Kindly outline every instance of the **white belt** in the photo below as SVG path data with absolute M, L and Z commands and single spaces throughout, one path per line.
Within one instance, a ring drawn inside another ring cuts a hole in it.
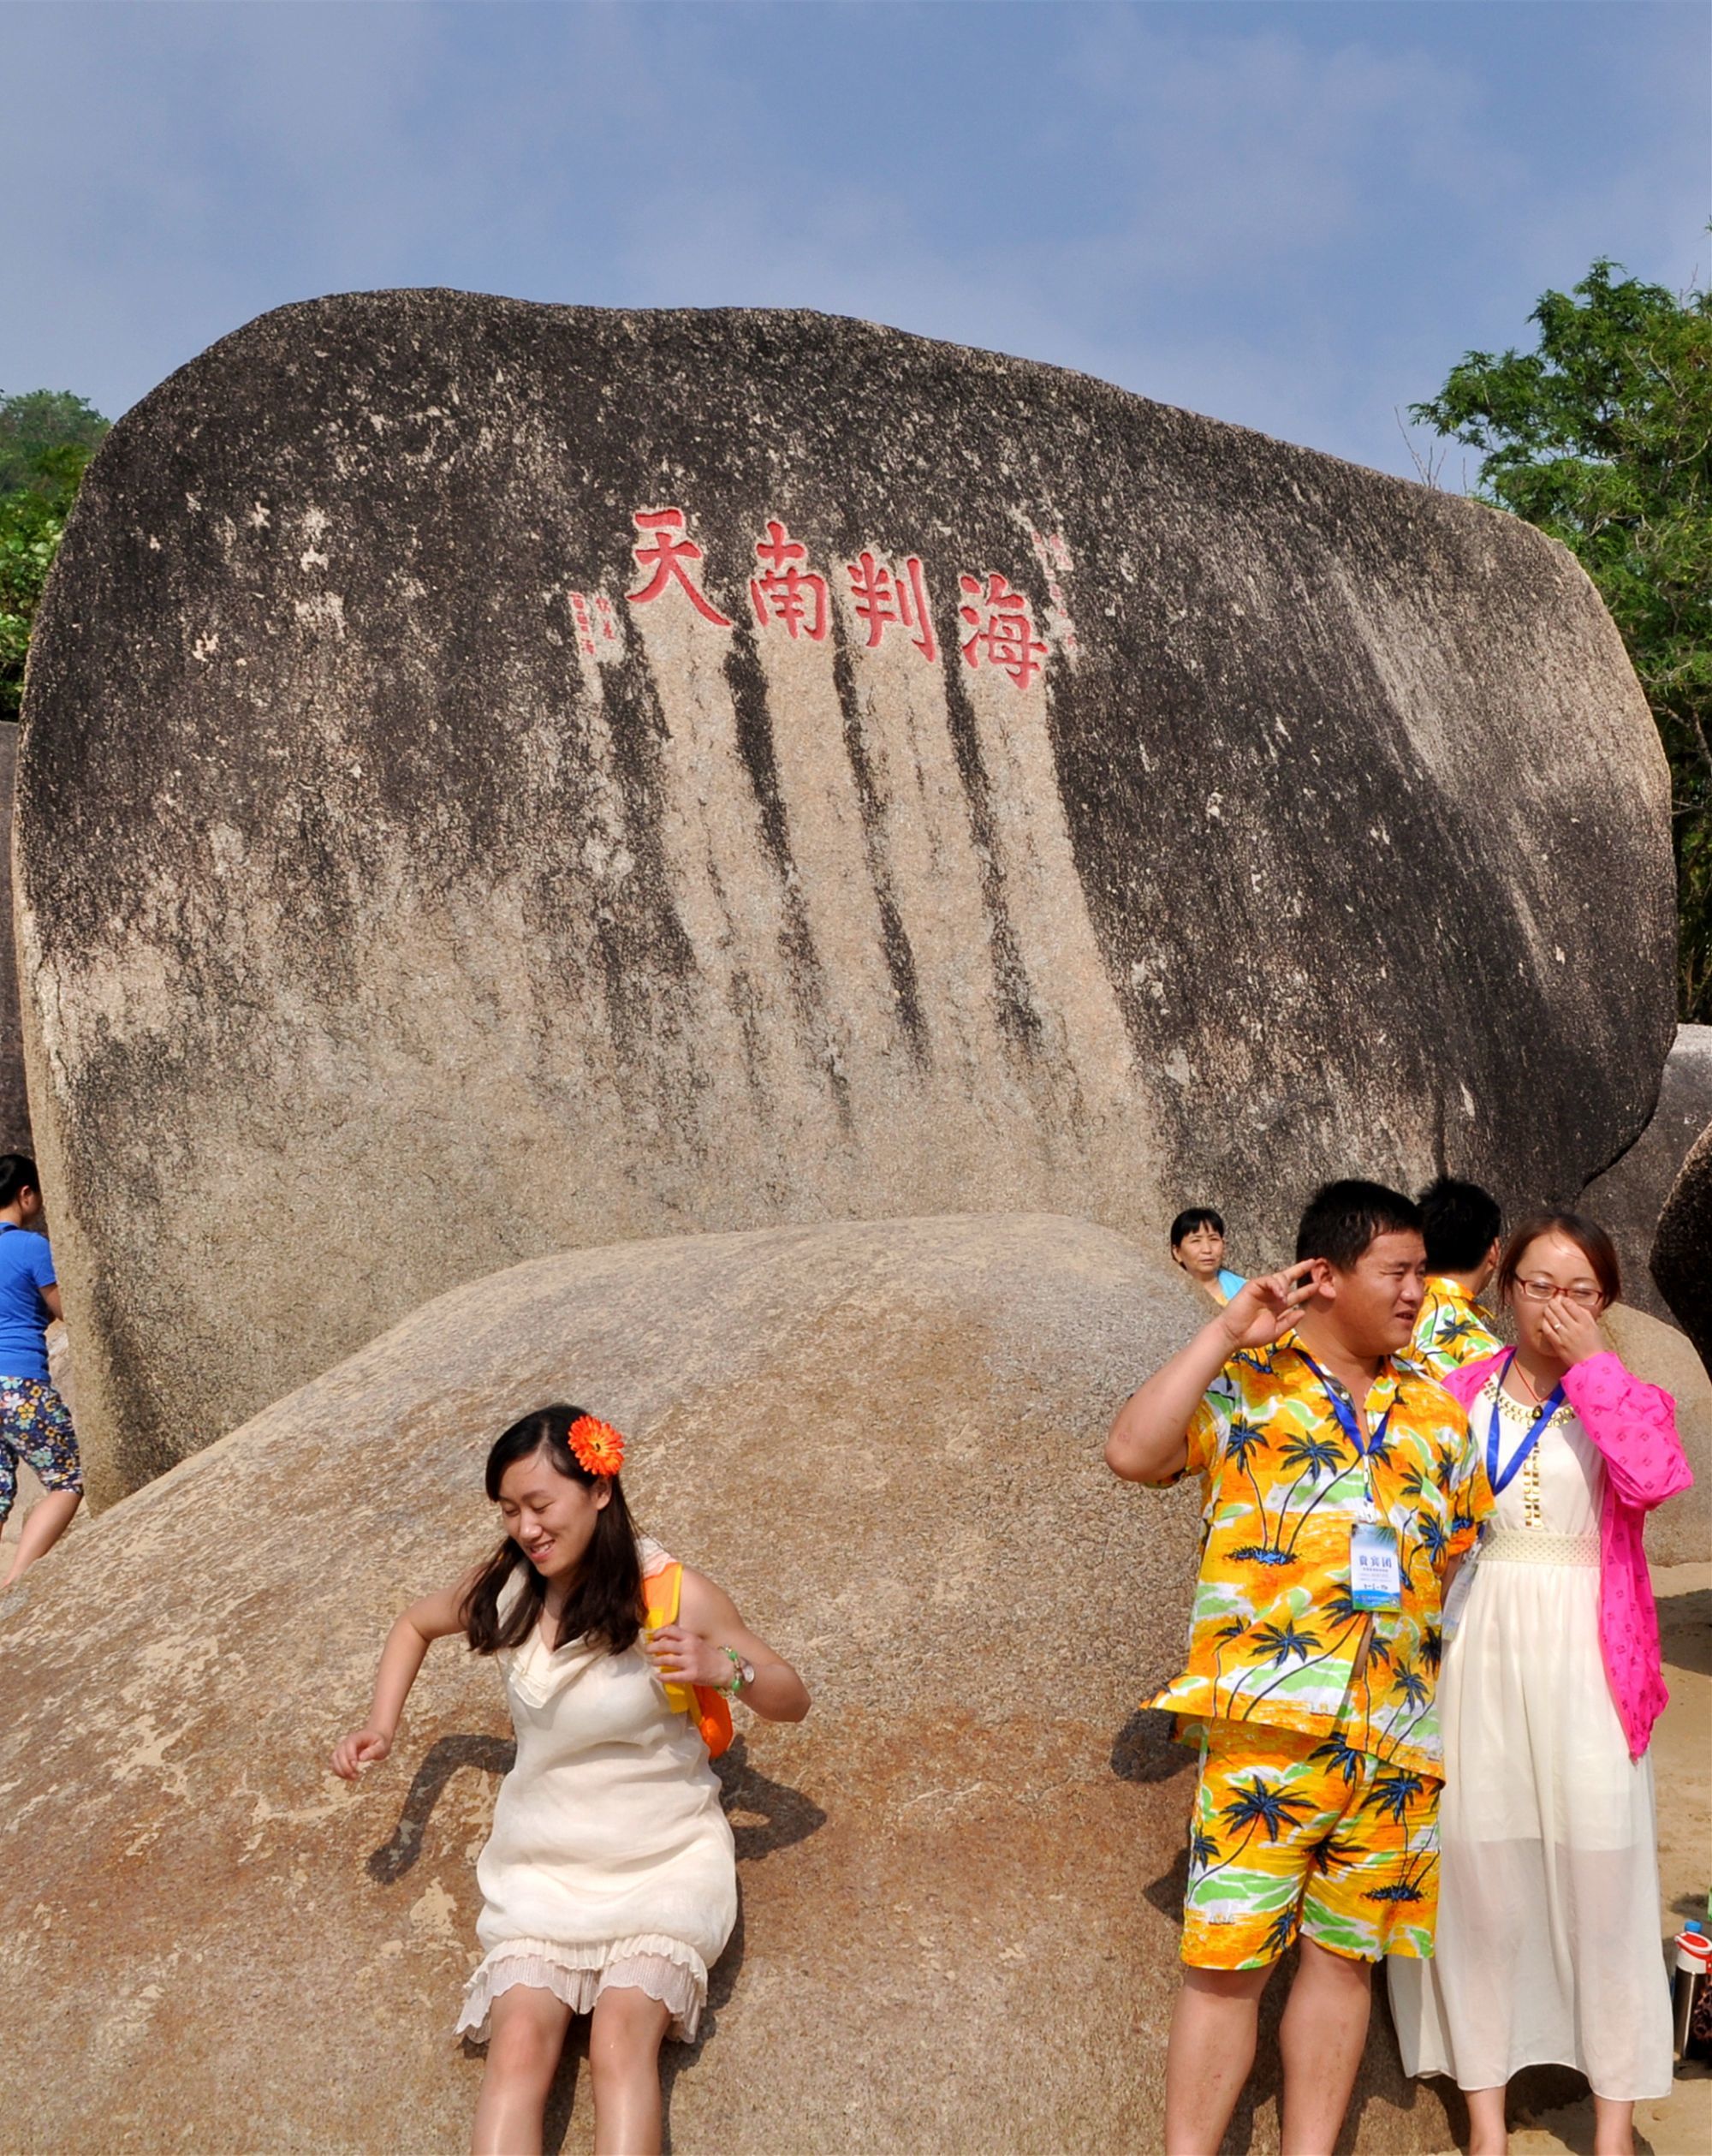
M 1480 1563 L 1519 1563 L 1547 1565 L 1597 1566 L 1600 1562 L 1600 1534 L 1561 1534 L 1534 1529 L 1495 1528 L 1489 1530 L 1479 1548 Z

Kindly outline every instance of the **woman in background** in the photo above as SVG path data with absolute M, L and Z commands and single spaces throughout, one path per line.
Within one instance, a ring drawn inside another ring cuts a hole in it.
M 1169 1234 L 1171 1258 L 1214 1303 L 1222 1307 L 1245 1283 L 1245 1278 L 1225 1267 L 1226 1231 L 1222 1217 L 1211 1207 L 1192 1207 L 1180 1212 L 1172 1224 Z
M 1600 1337 L 1596 1319 L 1621 1293 L 1617 1256 L 1605 1231 L 1577 1213 L 1549 1210 L 1521 1224 L 1507 1244 L 1496 1285 L 1513 1314 L 1518 1346 L 1454 1369 L 1442 1382 L 1466 1408 L 1495 1500 L 1459 1622 L 1446 1648 L 1438 1694 L 1445 1751 L 1438 1927 L 1431 1961 L 1388 1963 L 1393 2010 L 1406 2071 L 1453 2075 L 1470 2105 L 1471 2156 L 1504 2156 L 1506 2084 L 1525 2066 L 1560 2063 L 1585 2073 L 1594 2094 L 1596 2156 L 1632 2156 L 1633 2103 L 1669 2093 L 1673 2040 L 1662 1961 L 1650 1732 L 1667 1699 L 1642 1536 L 1645 1512 L 1691 1484 L 1669 1395 L 1633 1377 Z
M 0 1592 L 14 1584 L 64 1533 L 78 1509 L 84 1486 L 71 1416 L 51 1378 L 45 1341 L 46 1326 L 63 1315 L 49 1241 L 39 1231 L 44 1212 L 35 1163 L 26 1155 L 0 1154 L 0 1528 L 3 1528 L 15 1497 L 17 1463 L 27 1462 L 45 1492 L 26 1518 L 10 1567 L 0 1582 Z

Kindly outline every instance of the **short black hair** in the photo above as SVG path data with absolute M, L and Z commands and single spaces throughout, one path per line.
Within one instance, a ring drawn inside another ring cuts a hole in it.
M 1442 1175 L 1420 1194 L 1418 1198 L 1430 1272 L 1441 1274 L 1470 1273 L 1478 1267 L 1502 1231 L 1502 1212 L 1497 1200 L 1480 1185 Z
M 1361 1179 L 1345 1179 L 1326 1183 L 1315 1192 L 1301 1218 L 1296 1242 L 1296 1260 L 1322 1257 L 1342 1272 L 1351 1270 L 1376 1237 L 1390 1232 L 1423 1231 L 1420 1209 L 1406 1195 L 1376 1182 Z
M 1222 1238 L 1226 1233 L 1225 1221 L 1216 1209 L 1206 1206 L 1188 1208 L 1180 1212 L 1173 1221 L 1169 1232 L 1170 1247 L 1174 1250 L 1188 1235 L 1204 1226 L 1210 1226 Z
M 39 1193 L 40 1188 L 37 1167 L 33 1159 L 21 1153 L 0 1154 L 0 1207 L 13 1203 L 26 1188 Z

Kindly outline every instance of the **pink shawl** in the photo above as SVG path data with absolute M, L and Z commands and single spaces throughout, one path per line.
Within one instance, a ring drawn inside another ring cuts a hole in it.
M 1632 1757 L 1641 1758 L 1668 1695 L 1662 1677 L 1657 1619 L 1643 1545 L 1644 1514 L 1694 1481 L 1676 1432 L 1673 1396 L 1629 1374 L 1616 1353 L 1607 1350 L 1571 1367 L 1564 1380 L 1566 1398 L 1604 1462 L 1606 1472 L 1600 1522 L 1601 1561 L 1599 1631 L 1603 1663 Z M 1441 1380 L 1466 1409 L 1504 1360 L 1500 1354 L 1469 1363 Z

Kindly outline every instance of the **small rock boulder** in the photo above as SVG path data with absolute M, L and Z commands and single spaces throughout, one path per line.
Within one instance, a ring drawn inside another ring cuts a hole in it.
M 1709 1123 L 1684 1161 L 1663 1206 L 1651 1253 L 1651 1271 L 1673 1313 L 1695 1345 L 1703 1363 L 1712 1368 L 1712 1121 Z
M 1662 1212 L 1688 1152 L 1712 1119 L 1712 1025 L 1681 1025 L 1664 1066 L 1656 1106 L 1648 1125 L 1627 1152 L 1587 1185 L 1577 1204 L 1607 1228 L 1617 1243 L 1623 1272 L 1625 1301 L 1654 1318 L 1674 1323 L 1670 1307 L 1653 1278 L 1651 1252 Z

